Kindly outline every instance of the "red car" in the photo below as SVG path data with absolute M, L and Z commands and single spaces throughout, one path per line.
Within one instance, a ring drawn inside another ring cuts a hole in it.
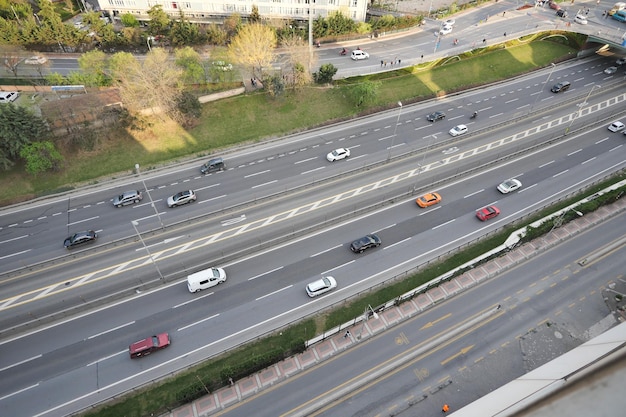
M 136 358 L 148 355 L 155 351 L 165 348 L 171 344 L 171 341 L 168 333 L 161 333 L 136 342 L 129 346 L 129 353 L 131 358 Z
M 477 218 L 481 220 L 481 221 L 485 221 L 496 217 L 500 214 L 500 210 L 495 206 L 487 206 L 477 211 L 476 214 Z
M 551 9 L 555 10 L 559 10 L 561 9 L 560 5 L 553 1 L 549 1 L 548 4 Z

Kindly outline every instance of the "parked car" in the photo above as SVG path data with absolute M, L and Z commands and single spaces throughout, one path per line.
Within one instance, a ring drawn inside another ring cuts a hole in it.
M 67 250 L 83 244 L 90 243 L 96 241 L 97 237 L 97 233 L 92 230 L 88 230 L 90 231 L 85 231 L 76 233 L 69 237 L 64 240 L 64 246 Z
M 618 71 L 616 66 L 612 66 L 607 68 L 603 71 L 603 72 L 608 75 L 611 75 Z
M 19 92 L 15 92 L 12 91 L 8 92 L 0 92 L 0 103 L 7 103 L 14 102 L 19 96 Z
M 564 9 L 559 9 L 561 8 L 557 9 L 556 14 L 557 16 L 562 18 L 566 18 L 568 15 L 567 11 Z
M 442 199 L 439 193 L 428 193 L 416 199 L 416 204 L 420 207 L 424 208 L 440 203 Z
M 515 179 L 509 179 L 498 185 L 497 188 L 501 193 L 506 194 L 514 191 L 522 187 L 522 183 L 519 180 Z
M 365 236 L 352 242 L 350 248 L 353 252 L 357 253 L 361 253 L 366 250 L 370 248 L 377 247 L 381 245 L 381 239 L 377 235 L 373 234 L 369 234 Z
M 491 205 L 483 208 L 477 211 L 476 214 L 477 218 L 481 220 L 481 221 L 485 221 L 496 217 L 500 214 L 500 210 L 495 206 Z
M 141 192 L 137 190 L 129 190 L 117 196 L 113 199 L 113 205 L 118 208 L 127 205 L 136 203 L 142 200 L 143 196 Z
M 174 195 L 168 198 L 167 204 L 170 208 L 186 204 L 191 202 L 196 201 L 197 197 L 193 190 L 185 190 Z
M 367 59 L 369 58 L 369 54 L 361 50 L 355 50 L 351 52 L 351 59 L 354 60 L 358 60 Z
M 588 21 L 586 17 L 582 15 L 578 14 L 577 14 L 574 19 L 574 22 L 585 25 L 588 24 Z
M 553 93 L 557 93 L 567 91 L 570 87 L 571 83 L 567 81 L 563 81 L 558 83 L 551 88 L 551 90 Z
M 42 56 L 38 55 L 37 56 L 33 56 L 28 58 L 24 60 L 24 63 L 30 65 L 41 65 L 45 64 L 48 60 L 48 59 Z
M 131 358 L 137 358 L 148 355 L 158 350 L 164 349 L 170 345 L 171 341 L 170 337 L 168 333 L 161 333 L 133 343 L 129 346 L 129 353 Z
M 457 126 L 456 126 L 449 131 L 449 134 L 454 137 L 464 134 L 468 131 L 468 129 L 466 125 L 459 125 Z
M 350 150 L 346 148 L 338 148 L 327 154 L 326 159 L 330 162 L 332 162 L 350 157 Z
M 612 18 L 620 22 L 626 22 L 626 10 L 618 10 L 620 11 L 616 11 L 612 16 Z
M 448 19 L 442 23 L 444 24 L 442 25 L 449 26 L 453 27 L 455 24 L 456 23 L 454 19 Z
M 309 297 L 314 297 L 323 294 L 336 288 L 337 287 L 337 283 L 334 277 L 330 276 L 325 276 L 311 283 L 306 286 L 306 292 Z
M 615 121 L 608 126 L 608 130 L 612 132 L 617 132 L 622 130 L 626 126 L 620 121 Z
M 207 174 L 213 172 L 219 171 L 223 171 L 225 168 L 225 164 L 223 158 L 219 157 L 218 158 L 214 158 L 210 160 L 206 163 L 201 166 L 200 171 L 203 174 Z
M 428 115 L 426 119 L 428 120 L 426 121 L 432 122 L 445 119 L 446 116 L 445 113 L 444 113 L 440 111 L 436 111 Z

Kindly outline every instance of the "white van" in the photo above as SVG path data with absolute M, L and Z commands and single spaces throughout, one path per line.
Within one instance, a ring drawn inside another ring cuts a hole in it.
M 209 268 L 192 274 L 187 277 L 188 290 L 193 293 L 218 285 L 218 284 L 226 281 L 227 277 L 224 269 L 220 268 Z

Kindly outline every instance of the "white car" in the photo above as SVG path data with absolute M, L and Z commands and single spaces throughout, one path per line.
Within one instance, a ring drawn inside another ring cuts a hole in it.
M 346 148 L 339 148 L 329 153 L 328 153 L 326 158 L 329 162 L 333 162 L 339 160 L 347 158 L 350 156 L 350 150 Z
M 614 122 L 608 126 L 608 130 L 612 132 L 617 132 L 622 130 L 626 126 L 620 121 L 616 121 Z
M 466 125 L 459 125 L 457 126 L 456 126 L 449 131 L 449 134 L 454 137 L 464 134 L 468 131 L 468 129 Z
M 585 16 L 581 15 L 576 15 L 574 19 L 575 22 L 581 24 L 585 25 L 588 24 L 587 18 Z
M 504 194 L 506 194 L 521 188 L 522 184 L 519 180 L 515 179 L 509 179 L 497 186 L 498 191 L 499 191 Z
M 167 204 L 170 208 L 196 201 L 197 198 L 193 190 L 187 190 L 178 193 L 168 198 Z
M 354 60 L 358 60 L 367 59 L 369 58 L 369 54 L 361 50 L 355 50 L 351 52 L 351 59 Z
M 326 276 L 307 285 L 306 288 L 307 295 L 310 297 L 314 297 L 322 294 L 332 290 L 337 287 L 337 283 L 334 277 L 330 276 Z
M 448 26 L 453 27 L 455 24 L 455 20 L 453 19 L 447 19 L 447 20 L 443 22 L 443 26 Z
M 48 61 L 47 58 L 37 55 L 39 56 L 33 56 L 28 58 L 24 60 L 24 63 L 30 65 L 42 65 L 46 63 Z
M 441 35 L 446 35 L 452 32 L 453 26 L 443 25 L 440 30 L 439 33 Z
M 604 71 L 605 74 L 610 75 L 615 73 L 616 71 L 617 73 L 617 67 L 613 66 L 606 68 Z

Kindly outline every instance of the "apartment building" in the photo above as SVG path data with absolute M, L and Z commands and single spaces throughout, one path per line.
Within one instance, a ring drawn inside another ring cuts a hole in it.
M 148 10 L 154 6 L 160 4 L 165 12 L 173 19 L 177 19 L 182 12 L 189 21 L 197 23 L 221 23 L 224 18 L 234 13 L 238 13 L 244 18 L 251 14 L 253 6 L 257 7 L 261 17 L 265 19 L 278 19 L 302 21 L 308 21 L 310 12 L 314 19 L 320 16 L 325 18 L 337 11 L 341 11 L 345 15 L 356 21 L 365 21 L 367 8 L 368 0 L 169 0 L 96 0 L 100 9 L 108 12 L 115 18 L 127 13 L 134 15 L 140 21 L 149 21 Z

